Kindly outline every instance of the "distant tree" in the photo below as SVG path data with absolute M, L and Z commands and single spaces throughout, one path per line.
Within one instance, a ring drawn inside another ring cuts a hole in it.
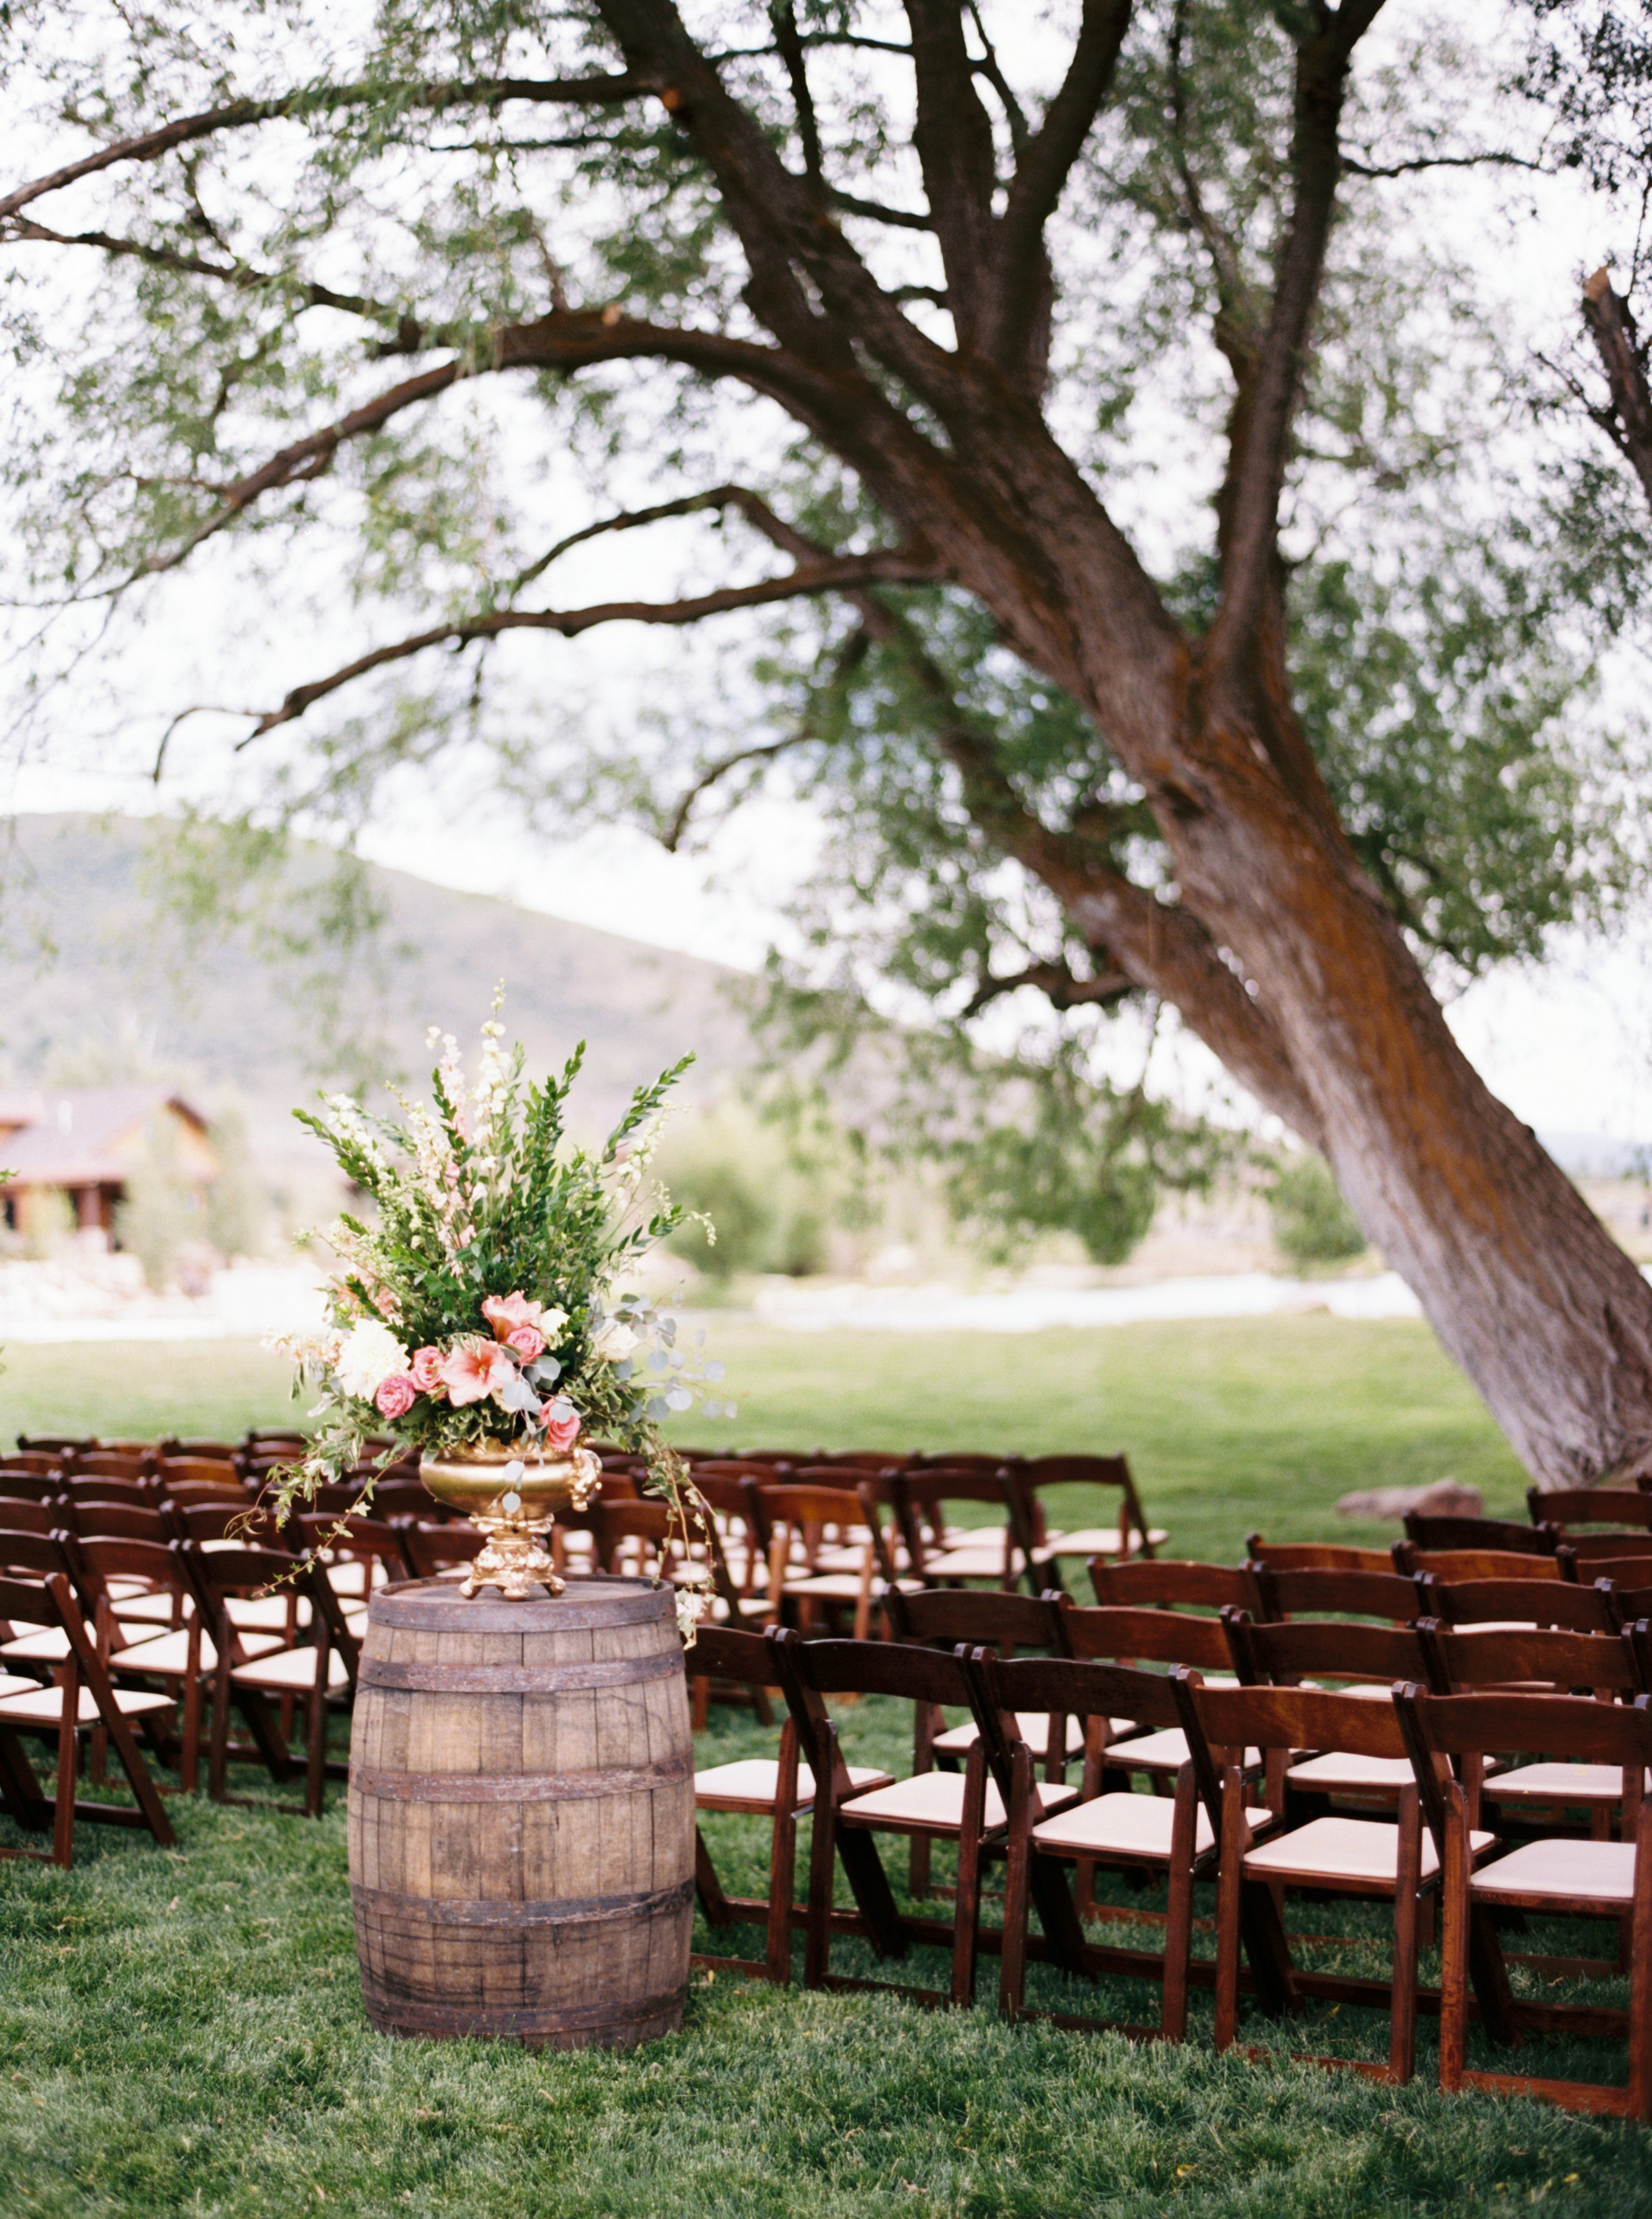
M 214 1247 L 226 1258 L 251 1258 L 262 1252 L 267 1237 L 270 1202 L 249 1142 L 245 1112 L 233 1103 L 222 1105 L 211 1122 L 208 1136 L 216 1159 L 216 1174 L 207 1191 L 206 1234 Z
M 1559 624 L 1546 550 L 1475 489 L 1493 352 L 1465 377 L 1457 326 L 1427 320 L 1461 275 L 1394 242 L 1413 177 L 1508 152 L 1463 143 L 1440 93 L 1473 59 L 1420 47 L 1382 71 L 1362 59 L 1382 0 L 1071 0 L 1032 36 L 1026 9 L 953 0 L 778 0 L 680 11 L 668 0 L 394 0 L 362 18 L 227 0 L 104 12 L 16 0 L 8 35 L 57 120 L 41 174 L 0 197 L 0 236 L 28 252 L 10 470 L 41 594 L 95 616 L 241 544 L 264 592 L 289 543 L 339 536 L 339 594 L 418 610 L 309 670 L 294 620 L 238 737 L 269 754 L 284 804 L 357 822 L 380 778 L 423 774 L 447 735 L 488 729 L 481 672 L 503 643 L 792 609 L 768 662 L 774 718 L 702 755 L 684 783 L 643 767 L 664 836 L 782 762 L 840 827 L 836 881 L 820 904 L 820 985 L 865 991 L 855 942 L 988 1052 L 999 1014 L 1038 996 L 1079 1024 L 1145 1002 L 1173 1007 L 1251 1099 L 1317 1150 L 1532 1469 L 1555 1479 L 1652 1467 L 1652 1293 L 1522 1122 L 1493 1098 L 1456 1044 L 1430 982 L 1539 948 L 1550 926 L 1610 909 L 1630 865 L 1610 812 L 1612 761 L 1588 741 L 1589 650 Z M 662 595 L 547 601 L 546 575 L 602 535 L 680 527 L 720 524 L 723 569 Z M 534 443 L 632 491 L 545 526 L 526 490 Z M 1192 480 L 1202 515 L 1178 547 L 1127 528 L 1148 473 Z M 519 791 L 537 782 L 518 721 L 500 737 Z M 436 668 L 425 693 L 374 694 L 379 681 Z M 1115 1189 L 1106 1240 L 1140 1217 Z M 51 288 L 43 257 L 87 268 Z
M 1289 1261 L 1304 1266 L 1345 1261 L 1364 1252 L 1365 1238 L 1346 1206 L 1323 1159 L 1305 1153 L 1286 1164 L 1276 1174 L 1267 1193 L 1276 1246 Z
M 120 1246 L 138 1259 L 146 1284 L 155 1292 L 164 1292 L 172 1282 L 181 1252 L 204 1233 L 201 1203 L 182 1166 L 174 1119 L 163 1111 L 150 1120 L 141 1151 L 127 1174 L 125 1199 L 115 1208 L 115 1235 Z

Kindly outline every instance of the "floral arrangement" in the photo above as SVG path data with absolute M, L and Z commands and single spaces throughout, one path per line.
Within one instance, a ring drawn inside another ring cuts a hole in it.
M 342 1265 L 328 1288 L 330 1322 L 320 1333 L 274 1335 L 267 1345 L 295 1361 L 298 1384 L 318 1389 L 317 1429 L 306 1460 L 280 1475 L 274 1491 L 278 1511 L 362 1468 L 375 1439 L 392 1435 L 376 1470 L 416 1450 L 438 1457 L 491 1446 L 512 1448 L 527 1461 L 563 1456 L 587 1435 L 636 1452 L 645 1461 L 649 1489 L 674 1502 L 684 1540 L 705 1514 L 659 1422 L 699 1402 L 708 1416 L 734 1415 L 736 1406 L 708 1394 L 724 1371 L 676 1347 L 676 1319 L 620 1284 L 628 1269 L 685 1217 L 648 1171 L 661 1131 L 666 1097 L 692 1057 L 637 1091 L 621 1121 L 594 1154 L 567 1141 L 563 1110 L 584 1056 L 581 1042 L 559 1078 L 524 1085 L 524 1050 L 503 1051 L 500 991 L 483 1035 L 474 1082 L 468 1084 L 456 1040 L 432 1028 L 428 1044 L 440 1049 L 429 1103 L 397 1095 L 401 1122 L 371 1116 L 347 1095 L 326 1098 L 324 1116 L 296 1111 L 376 1208 L 373 1221 L 346 1214 L 325 1235 Z M 370 1504 L 376 1471 L 363 1477 L 360 1508 Z

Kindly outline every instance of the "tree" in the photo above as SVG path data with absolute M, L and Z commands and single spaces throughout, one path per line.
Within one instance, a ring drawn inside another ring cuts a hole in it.
M 1556 1482 L 1652 1467 L 1652 1293 L 1525 1127 L 1490 1094 L 1454 1042 L 1423 966 L 1433 934 L 1452 940 L 1451 875 L 1401 771 L 1330 729 L 1294 650 L 1335 604 L 1335 570 L 1294 595 L 1281 510 L 1318 428 L 1341 426 L 1355 473 L 1380 483 L 1386 434 L 1361 320 L 1358 193 L 1451 153 L 1435 136 L 1388 163 L 1345 143 L 1351 100 L 1369 139 L 1383 121 L 1353 76 L 1382 0 L 1283 0 L 1268 14 L 1229 0 L 1078 0 L 1040 45 L 1044 97 L 1022 96 L 973 4 L 792 0 L 680 12 L 667 0 L 537 7 L 399 0 L 358 34 L 238 8 L 146 15 L 136 47 L 78 38 L 53 50 L 62 137 L 48 172 L 0 197 L 9 239 L 103 263 L 96 320 L 16 317 L 33 377 L 62 358 L 65 454 L 42 432 L 12 466 L 50 488 L 34 513 L 41 562 L 83 605 L 154 584 L 219 543 L 310 517 L 332 479 L 353 488 L 361 586 L 425 597 L 427 620 L 294 681 L 250 730 L 268 741 L 388 669 L 530 634 L 573 637 L 618 619 L 677 628 L 729 612 L 828 603 L 837 627 L 823 643 L 842 714 L 857 714 L 856 673 L 905 705 L 900 765 L 957 849 L 1008 870 L 1057 940 L 1020 983 L 1081 1009 L 1145 995 L 1174 1008 L 1253 1099 L 1326 1158 L 1363 1231 L 1402 1273 L 1531 1470 Z M 528 562 L 492 560 L 500 509 L 475 495 L 473 450 L 438 432 L 444 402 L 496 383 L 526 389 L 562 429 L 646 440 L 656 469 L 739 443 L 751 469 L 595 518 Z M 552 561 L 606 534 L 670 525 L 711 515 L 779 561 L 674 595 L 547 607 L 534 594 Z M 1183 566 L 1150 565 L 1123 525 L 1128 479 L 1103 469 L 1136 381 L 1196 330 L 1222 369 L 1158 384 L 1136 457 L 1214 457 L 1213 533 Z M 1518 817 L 1554 914 L 1582 898 L 1561 799 L 1537 780 Z M 1484 675 L 1459 697 L 1473 728 L 1425 759 L 1451 767 L 1475 730 L 1529 763 L 1549 712 L 1512 708 Z M 332 769 L 419 761 L 428 703 L 326 738 Z M 1481 559 L 1467 583 L 1518 617 L 1519 582 Z M 1437 646 L 1401 624 L 1388 629 L 1422 668 Z M 983 716 L 970 675 L 1022 701 Z M 750 749 L 705 768 L 707 786 L 751 767 Z M 19 7 L 12 35 L 40 40 L 45 16 Z

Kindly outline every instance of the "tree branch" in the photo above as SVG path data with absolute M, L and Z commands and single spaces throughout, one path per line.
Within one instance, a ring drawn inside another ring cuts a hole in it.
M 1582 315 L 1593 340 L 1607 379 L 1610 395 L 1610 410 L 1590 410 L 1636 471 L 1649 503 L 1652 503 L 1652 390 L 1649 389 L 1646 354 L 1627 301 L 1612 289 L 1608 269 L 1603 266 L 1588 279 L 1583 289 Z
M 997 242 L 997 297 L 994 304 L 990 344 L 994 358 L 1009 364 L 1024 354 L 1027 331 L 1041 296 L 1048 293 L 1049 279 L 1042 235 L 1105 96 L 1131 16 L 1132 0 L 1084 0 L 1079 29 L 1065 79 L 1016 165 Z
M 1232 498 L 1223 537 L 1221 600 L 1206 645 L 1208 668 L 1231 666 L 1255 635 L 1276 560 L 1278 513 L 1292 420 L 1300 394 L 1307 335 L 1318 298 L 1341 164 L 1338 124 L 1353 49 L 1381 9 L 1383 0 L 1344 0 L 1338 9 L 1316 9 L 1317 28 L 1298 42 L 1291 167 L 1295 185 L 1292 209 L 1277 261 L 1272 308 L 1230 483 Z
M 652 81 L 627 75 L 563 80 L 481 79 L 449 84 L 417 84 L 399 87 L 376 82 L 308 87 L 270 100 L 233 102 L 112 143 L 0 197 L 0 219 L 13 214 L 36 199 L 87 177 L 124 164 L 150 163 L 177 147 L 228 131 L 333 109 L 393 99 L 403 105 L 440 110 L 451 106 L 482 105 L 509 101 L 601 103 L 634 100 L 658 90 Z
M 1369 179 L 1388 179 L 1438 168 L 1475 168 L 1487 165 L 1514 167 L 1543 174 L 1553 174 L 1546 164 L 1505 152 L 1489 152 L 1470 155 L 1415 157 L 1387 165 L 1370 165 L 1345 153 L 1340 159 L 1344 172 Z
M 1029 985 L 1039 988 L 1058 1012 L 1084 1005 L 1113 1006 L 1139 988 L 1139 982 L 1116 967 L 1084 979 L 1078 976 L 1065 961 L 1039 961 L 1017 973 L 1007 975 L 987 974 L 959 1015 L 967 1020 L 995 1000 Z M 1099 948 L 1092 953 L 1105 960 L 1106 951 Z
M 774 0 L 770 11 L 775 31 L 777 48 L 787 71 L 802 146 L 805 178 L 810 191 L 818 199 L 823 196 L 824 183 L 818 122 L 808 80 L 805 54 L 798 26 L 793 0 Z
M 862 555 L 821 559 L 784 575 L 666 603 L 614 602 L 568 611 L 494 611 L 437 626 L 369 652 L 326 676 L 289 691 L 278 708 L 263 713 L 238 749 L 281 725 L 297 720 L 311 705 L 370 673 L 444 644 L 457 648 L 518 631 L 548 631 L 568 639 L 606 624 L 626 621 L 675 627 L 691 625 L 712 615 L 882 582 L 933 582 L 936 575 L 934 566 L 902 550 L 889 549 Z
M 997 181 L 991 124 L 978 93 L 958 0 L 904 0 L 911 39 L 916 110 L 913 136 L 933 224 L 941 252 L 951 310 L 961 348 L 979 347 L 991 312 L 996 250 L 993 200 Z

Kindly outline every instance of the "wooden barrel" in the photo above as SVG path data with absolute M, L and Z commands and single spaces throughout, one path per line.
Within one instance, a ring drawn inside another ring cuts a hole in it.
M 389 1584 L 373 1594 L 354 1715 L 349 1793 L 349 1862 L 367 2014 L 387 2034 L 508 2038 L 534 2048 L 629 2047 L 680 2028 L 686 1986 L 694 1890 L 692 1757 L 684 1664 L 671 1591 L 649 1580 L 570 1577 L 565 1594 L 509 1602 L 490 1589 L 467 1601 L 450 1581 Z

